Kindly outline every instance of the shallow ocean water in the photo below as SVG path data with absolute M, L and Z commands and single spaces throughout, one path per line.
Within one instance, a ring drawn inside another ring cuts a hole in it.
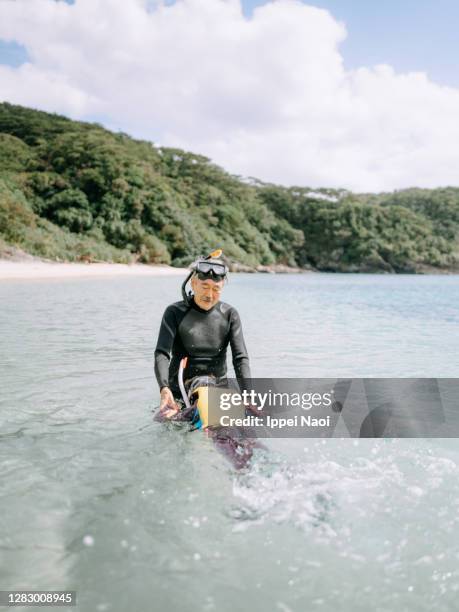
M 340 440 L 268 439 L 266 451 L 258 451 L 249 468 L 236 473 L 201 432 L 190 433 L 177 424 L 162 425 L 151 420 L 159 396 L 153 374 L 153 354 L 160 318 L 166 305 L 179 299 L 179 278 L 85 279 L 62 281 L 11 281 L 0 284 L 0 584 L 2 589 L 76 589 L 79 611 L 222 610 L 246 609 L 255 611 L 350 610 L 455 610 L 459 593 L 459 447 L 455 439 Z M 459 276 L 393 276 L 312 274 L 280 276 L 233 275 L 222 298 L 239 309 L 255 377 L 456 377 L 458 368 Z

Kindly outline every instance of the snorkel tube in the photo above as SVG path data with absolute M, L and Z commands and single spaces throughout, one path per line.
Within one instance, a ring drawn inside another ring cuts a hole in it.
M 182 285 L 181 290 L 182 297 L 184 302 L 189 305 L 191 301 L 191 291 L 187 294 L 186 290 L 186 286 L 189 281 L 194 273 L 194 269 L 192 269 L 186 278 Z
M 186 391 L 183 378 L 185 368 L 186 368 L 188 360 L 188 356 L 181 359 L 178 374 L 178 381 L 183 401 L 185 405 L 185 409 L 189 414 L 193 407 L 191 404 L 190 399 Z M 202 425 L 199 408 L 199 401 L 198 401 L 192 420 L 192 430 L 200 429 Z
M 187 409 L 190 409 L 191 407 L 187 393 L 186 394 L 183 378 L 183 372 L 187 365 L 188 357 L 181 358 L 178 375 L 178 379 L 179 387 L 181 392 L 182 398 Z

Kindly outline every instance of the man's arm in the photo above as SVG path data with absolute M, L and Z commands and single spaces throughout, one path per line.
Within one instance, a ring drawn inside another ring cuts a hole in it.
M 172 413 L 167 412 L 165 416 L 169 417 L 176 413 L 178 407 L 175 402 L 172 393 L 169 388 L 169 367 L 173 345 L 177 329 L 177 321 L 173 309 L 169 306 L 166 310 L 163 316 L 159 332 L 155 353 L 155 374 L 160 389 L 161 395 L 160 412 L 169 407 Z
M 250 386 L 250 382 L 251 374 L 248 354 L 243 335 L 241 321 L 238 313 L 236 309 L 232 308 L 231 311 L 230 334 L 230 343 L 232 354 L 232 360 L 237 380 L 241 389 L 248 389 Z
M 168 387 L 169 383 L 169 367 L 173 345 L 176 333 L 176 318 L 173 310 L 170 305 L 165 311 L 162 319 L 155 351 L 155 374 L 160 390 L 164 387 Z

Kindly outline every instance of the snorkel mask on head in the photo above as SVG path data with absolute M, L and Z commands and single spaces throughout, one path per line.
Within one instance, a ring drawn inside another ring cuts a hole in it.
M 190 272 L 182 285 L 182 295 L 183 299 L 186 303 L 190 302 L 192 294 L 186 292 L 186 286 L 188 282 L 195 273 L 200 280 L 210 279 L 216 282 L 218 282 L 225 279 L 228 272 L 228 268 L 222 258 L 222 249 L 217 249 L 209 254 L 208 256 L 201 256 L 192 264 Z

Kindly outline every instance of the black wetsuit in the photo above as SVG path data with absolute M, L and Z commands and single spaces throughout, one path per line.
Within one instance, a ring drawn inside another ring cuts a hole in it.
M 184 374 L 184 381 L 203 375 L 214 375 L 218 381 L 225 378 L 227 373 L 226 358 L 228 343 L 231 347 L 233 366 L 240 386 L 245 388 L 250 375 L 249 359 L 243 336 L 241 322 L 237 310 L 225 302 L 219 302 L 208 311 L 202 309 L 191 299 L 189 304 L 183 301 L 172 304 L 166 308 L 162 320 L 155 352 L 155 373 L 160 388 L 166 386 L 170 387 L 175 397 L 180 397 L 180 390 L 178 384 L 178 373 L 180 362 L 183 357 L 188 357 L 188 362 Z

